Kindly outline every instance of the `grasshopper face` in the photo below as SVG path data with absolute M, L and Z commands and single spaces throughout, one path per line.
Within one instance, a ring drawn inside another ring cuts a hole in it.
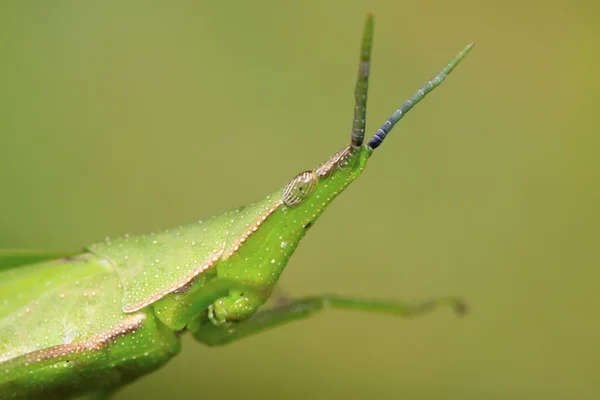
M 229 238 L 225 246 L 224 257 L 217 267 L 219 277 L 269 286 L 275 285 L 280 275 L 300 241 L 325 209 L 341 192 L 363 172 L 368 159 L 381 144 L 397 122 L 424 97 L 442 82 L 471 49 L 472 43 L 466 47 L 437 75 L 398 108 L 375 133 L 368 142 L 364 143 L 368 83 L 372 42 L 373 21 L 370 16 L 366 22 L 361 50 L 358 77 L 355 90 L 354 118 L 349 145 L 343 148 L 313 170 L 304 171 L 295 176 L 282 188 L 268 196 L 263 200 L 240 210 L 240 214 L 229 230 Z M 251 316 L 266 300 L 270 294 L 269 290 L 259 295 L 249 295 L 247 291 L 231 292 L 229 296 L 214 303 L 211 310 L 212 322 L 219 324 L 229 321 L 241 321 Z
M 282 190 L 281 199 L 282 206 L 287 208 L 287 216 L 291 219 L 290 224 L 301 219 L 306 229 L 306 225 L 311 226 L 328 205 L 352 182 L 362 173 L 370 156 L 374 151 L 365 145 L 357 147 L 348 146 L 337 152 L 332 156 L 313 170 L 304 171 L 293 178 Z

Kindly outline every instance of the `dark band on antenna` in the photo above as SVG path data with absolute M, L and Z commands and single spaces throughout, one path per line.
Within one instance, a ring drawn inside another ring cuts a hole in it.
M 468 45 L 460 52 L 431 80 L 402 104 L 402 106 L 394 112 L 368 142 L 368 146 L 372 149 L 376 148 L 380 145 L 397 122 L 404 117 L 404 115 L 430 92 L 442 83 L 444 80 L 452 71 L 464 58 L 470 51 L 474 44 L 472 43 Z

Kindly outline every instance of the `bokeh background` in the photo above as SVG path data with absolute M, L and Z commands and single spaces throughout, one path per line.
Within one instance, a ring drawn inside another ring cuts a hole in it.
M 260 0 L 253 1 L 89 2 L 1 2 L 0 11 L 0 247 L 73 250 L 110 236 L 168 227 L 249 203 L 272 191 L 299 172 L 315 166 L 349 141 L 359 41 L 366 12 L 372 11 L 377 19 L 367 130 L 372 133 L 396 107 L 442 67 L 465 43 L 476 41 L 476 48 L 448 81 L 401 122 L 371 160 L 368 171 L 329 208 L 298 249 L 281 280 L 283 291 L 294 296 L 328 293 L 411 300 L 456 293 L 469 301 L 471 314 L 457 319 L 447 309 L 413 320 L 334 311 L 221 348 L 207 348 L 186 337 L 182 354 L 161 370 L 122 390 L 117 399 L 145 398 L 346 399 L 600 399 L 600 323 L 598 319 L 600 166 L 598 116 L 600 7 L 597 2 L 547 1 L 318 1 L 288 2 Z

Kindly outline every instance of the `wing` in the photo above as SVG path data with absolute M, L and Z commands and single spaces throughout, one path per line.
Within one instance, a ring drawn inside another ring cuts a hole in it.
M 70 252 L 47 251 L 31 250 L 0 249 L 0 270 L 21 265 L 33 264 L 38 262 L 51 260 L 59 258 L 70 257 L 75 255 L 78 253 Z
M 123 293 L 119 278 L 108 261 L 88 253 L 71 258 L 32 264 L 0 271 L 0 362 L 32 352 L 49 348 L 59 345 L 81 342 L 109 329 L 130 316 L 122 312 L 120 305 Z
M 124 287 L 123 308 L 124 312 L 134 312 L 183 287 L 218 261 L 221 256 L 229 229 L 241 209 L 238 209 L 201 221 L 156 233 L 132 236 L 125 236 L 93 245 L 88 250 L 110 260 L 117 272 Z

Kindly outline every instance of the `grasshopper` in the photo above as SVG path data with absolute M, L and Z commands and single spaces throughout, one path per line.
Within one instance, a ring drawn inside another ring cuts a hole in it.
M 458 312 L 464 312 L 464 304 L 458 298 L 446 297 L 415 304 L 334 296 L 320 296 L 301 299 L 258 311 L 269 298 L 283 270 L 302 238 L 330 203 L 365 170 L 367 161 L 399 120 L 415 105 L 443 81 L 472 48 L 472 44 L 465 47 L 438 74 L 398 108 L 365 145 L 364 140 L 368 82 L 373 33 L 373 19 L 370 14 L 366 20 L 361 48 L 358 78 L 356 83 L 354 116 L 350 143 L 316 168 L 302 172 L 258 202 L 176 228 L 150 234 L 119 237 L 89 246 L 80 254 L 9 251 L 0 252 L 0 398 L 107 398 L 119 388 L 162 366 L 180 351 L 180 335 L 188 331 L 199 341 L 210 346 L 223 345 L 283 324 L 305 318 L 327 308 L 349 309 L 403 316 L 422 314 L 442 305 L 449 305 Z

